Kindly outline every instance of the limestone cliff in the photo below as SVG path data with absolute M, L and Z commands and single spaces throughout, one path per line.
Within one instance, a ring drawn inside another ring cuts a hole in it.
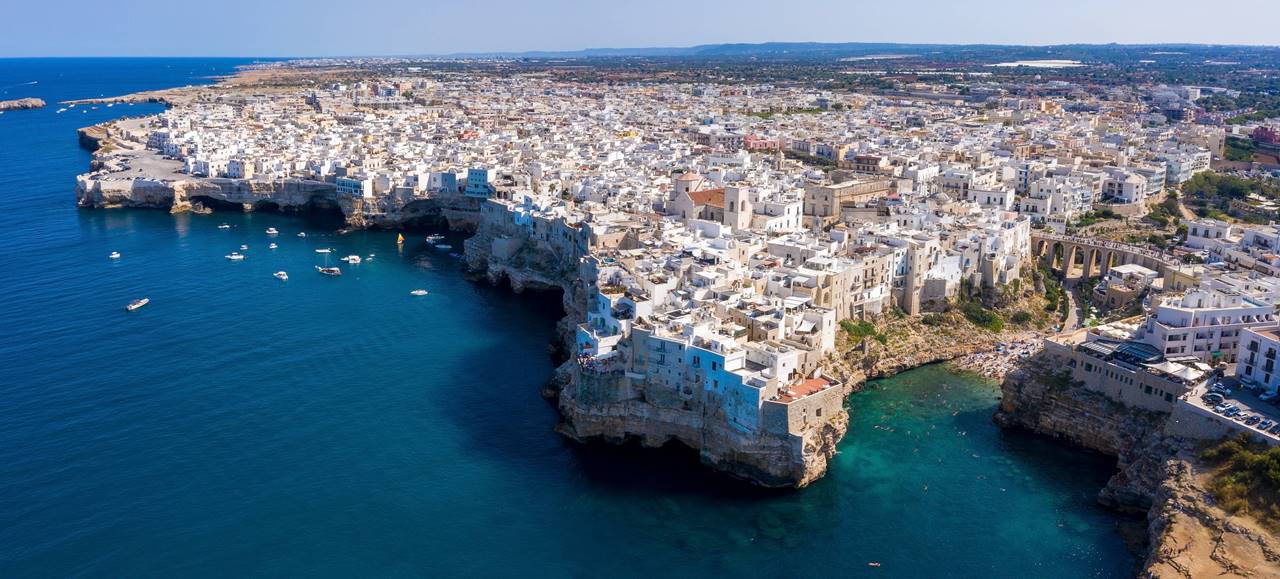
M 1035 358 L 1008 375 L 1002 385 L 1002 400 L 993 420 L 1002 427 L 1019 427 L 1117 458 L 1117 471 L 1099 493 L 1098 502 L 1121 511 L 1147 514 L 1149 551 L 1142 576 L 1159 579 L 1213 577 L 1280 577 L 1280 556 L 1276 537 L 1246 519 L 1230 516 L 1212 505 L 1212 499 L 1205 490 L 1202 473 L 1197 473 L 1190 443 L 1164 433 L 1167 415 L 1126 407 L 1073 381 L 1046 359 Z
M 1204 477 L 1191 453 L 1184 451 L 1163 465 L 1163 481 L 1156 491 L 1155 503 L 1148 516 L 1151 547 L 1144 569 L 1144 576 L 1153 579 L 1197 579 L 1203 577 L 1240 577 L 1273 578 L 1280 577 L 1280 539 L 1246 518 L 1229 515 L 1214 505 L 1205 488 Z
M 1162 479 L 1161 467 L 1177 446 L 1177 441 L 1163 434 L 1164 415 L 1126 407 L 1098 393 L 1085 389 L 1057 372 L 1050 360 L 1036 357 L 1008 375 L 1002 385 L 1002 399 L 993 420 L 1002 427 L 1017 427 L 1048 436 L 1116 458 L 1118 471 L 1099 495 L 1100 502 L 1117 509 L 1132 512 L 1146 512 L 1150 507 Z

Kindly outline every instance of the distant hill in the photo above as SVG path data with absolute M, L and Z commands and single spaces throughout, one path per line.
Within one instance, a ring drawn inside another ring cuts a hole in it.
M 550 59 L 652 57 L 657 58 L 764 58 L 768 59 L 847 58 L 874 56 L 915 56 L 928 54 L 933 57 L 974 58 L 1047 57 L 1062 58 L 1093 54 L 1111 56 L 1128 53 L 1137 54 L 1153 51 L 1180 52 L 1195 52 L 1197 57 L 1255 52 L 1278 53 L 1280 48 L 1272 46 L 1247 46 L 1168 44 L 1127 45 L 1117 44 L 1076 44 L 1040 46 L 979 44 L 963 45 L 936 44 L 877 43 L 766 42 L 762 43 L 742 43 L 708 44 L 685 47 L 595 48 L 570 51 L 545 51 L 466 53 L 443 55 L 455 58 L 515 58 Z

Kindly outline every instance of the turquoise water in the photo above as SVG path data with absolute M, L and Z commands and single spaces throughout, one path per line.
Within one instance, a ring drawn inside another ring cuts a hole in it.
M 687 453 L 570 444 L 552 432 L 557 413 L 537 394 L 553 367 L 547 349 L 559 311 L 556 297 L 520 296 L 463 280 L 456 261 L 412 236 L 401 252 L 390 233 L 331 234 L 331 225 L 266 214 L 169 215 L 159 211 L 78 211 L 74 206 L 72 179 L 90 160 L 75 142 L 74 128 L 118 115 L 157 111 L 153 105 L 58 114 L 53 108 L 0 115 L 0 246 L 6 249 L 0 313 L 0 576 L 164 576 L 289 575 L 631 577 L 649 576 L 1130 577 L 1135 563 L 1115 530 L 1116 520 L 1092 500 L 1111 472 L 1111 462 L 1022 434 L 1001 432 L 989 422 L 997 391 L 987 382 L 928 366 L 879 383 L 852 398 L 852 425 L 827 478 L 800 492 L 758 490 L 705 470 Z M 78 98 L 183 84 L 228 71 L 237 60 L 0 60 L 0 97 Z M 346 274 L 336 279 L 316 275 L 317 247 L 335 248 L 329 260 Z M 335 261 L 351 253 L 376 258 L 357 267 Z M 143 295 L 153 303 L 130 314 L 122 306 Z M 250 246 L 241 264 L 222 258 L 242 244 Z M 280 229 L 274 252 L 263 229 Z M 287 283 L 270 277 L 277 269 L 290 272 Z

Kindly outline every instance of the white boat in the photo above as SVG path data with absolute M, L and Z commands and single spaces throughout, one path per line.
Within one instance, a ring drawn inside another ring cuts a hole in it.
M 271 235 L 273 236 L 279 234 L 278 230 L 273 227 L 271 227 L 266 229 L 266 233 L 267 235 Z
M 336 267 L 324 267 L 316 266 L 316 270 L 320 273 L 324 275 L 333 276 L 341 276 L 341 270 Z
M 299 232 L 297 235 L 297 237 L 301 238 L 305 238 L 306 237 L 306 233 L 304 232 Z
M 278 245 L 275 243 L 270 243 L 268 247 L 273 250 L 278 248 Z
M 452 249 L 452 246 L 447 244 L 439 244 L 435 245 L 436 248 L 442 250 L 448 250 Z
M 133 311 L 138 309 L 148 304 L 150 300 L 145 297 L 140 299 L 131 301 L 126 307 L 126 311 Z
M 361 263 L 361 258 L 357 255 L 349 255 L 340 259 L 350 264 L 357 264 Z
M 284 271 L 278 271 L 273 274 L 274 277 L 283 281 L 288 281 L 288 274 Z
M 248 246 L 246 245 L 241 245 L 240 248 L 241 252 L 242 251 L 248 250 Z
M 423 289 L 416 289 L 410 292 L 410 294 L 414 296 L 424 296 L 428 295 L 428 294 L 427 290 Z
M 225 256 L 226 259 L 234 261 L 239 261 L 245 259 L 244 255 L 237 252 L 233 252 Z
M 329 254 L 332 250 L 329 248 L 319 248 L 321 249 L 316 249 L 315 252 L 319 254 Z
M 119 259 L 122 255 L 118 252 L 114 251 L 109 254 L 109 259 Z
M 434 234 L 426 237 L 426 241 L 430 243 L 435 243 L 443 240 L 445 236 L 438 234 Z
M 56 112 L 56 113 L 60 113 L 59 114 L 66 111 L 68 109 L 64 108 L 59 108 Z
M 230 229 L 231 227 L 228 223 L 223 223 L 219 225 L 216 227 L 219 229 Z

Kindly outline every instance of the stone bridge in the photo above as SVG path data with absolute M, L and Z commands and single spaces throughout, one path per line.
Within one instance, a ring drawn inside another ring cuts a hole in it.
M 1181 263 L 1173 255 L 1123 243 L 1098 239 L 1063 235 L 1033 230 L 1031 240 L 1032 256 L 1068 280 L 1079 280 L 1106 275 L 1114 265 L 1135 264 L 1157 271 L 1162 278 Z

